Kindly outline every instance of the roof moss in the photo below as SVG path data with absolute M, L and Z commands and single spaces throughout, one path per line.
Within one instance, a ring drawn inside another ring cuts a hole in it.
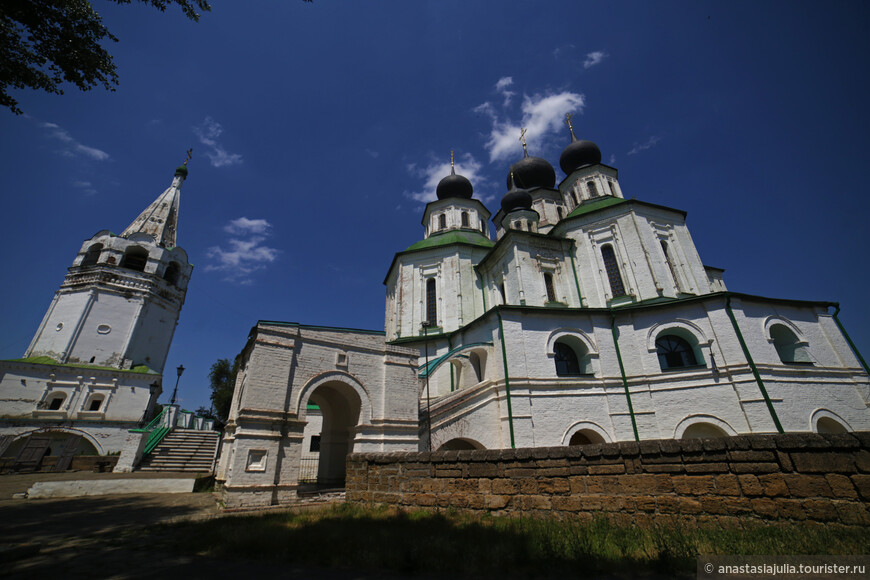
M 121 369 L 96 365 L 86 364 L 62 364 L 50 357 L 46 356 L 31 357 L 16 359 L 6 359 L 10 362 L 17 362 L 39 364 L 49 365 L 70 368 L 78 368 L 100 370 L 115 372 L 135 373 L 142 374 L 160 374 L 145 365 L 139 365 L 135 366 L 130 369 Z
M 494 244 L 489 238 L 479 232 L 473 231 L 452 230 L 447 232 L 437 233 L 408 247 L 405 251 L 411 251 L 431 248 L 453 244 L 462 244 L 473 245 L 486 248 L 491 248 Z

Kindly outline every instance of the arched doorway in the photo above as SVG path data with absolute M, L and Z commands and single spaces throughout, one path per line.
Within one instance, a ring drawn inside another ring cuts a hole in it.
M 690 425 L 685 429 L 682 435 L 681 439 L 697 439 L 712 438 L 729 437 L 728 433 L 721 428 L 710 423 L 698 422 Z
M 318 406 L 322 415 L 322 430 L 320 436 L 317 481 L 318 486 L 343 486 L 345 481 L 345 462 L 347 454 L 353 451 L 353 442 L 360 416 L 361 404 L 360 397 L 352 387 L 342 382 L 330 382 L 319 386 L 313 391 L 309 399 L 310 403 Z

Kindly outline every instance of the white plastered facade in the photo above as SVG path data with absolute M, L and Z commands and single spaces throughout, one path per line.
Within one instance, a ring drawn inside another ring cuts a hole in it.
M 162 372 L 184 300 L 192 269 L 184 249 L 174 246 L 180 190 L 187 168 L 179 168 L 170 186 L 120 237 L 104 229 L 83 243 L 21 360 L 0 361 L 0 435 L 12 435 L 16 439 L 7 449 L 7 456 L 16 452 L 23 440 L 33 433 L 56 432 L 82 435 L 99 454 L 117 453 L 123 449 L 129 429 L 142 425 L 149 417 L 162 390 Z

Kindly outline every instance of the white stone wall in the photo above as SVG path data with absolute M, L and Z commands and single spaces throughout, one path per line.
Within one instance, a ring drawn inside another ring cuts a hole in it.
M 321 421 L 322 432 L 320 462 L 333 470 L 343 468 L 343 452 L 416 450 L 418 443 L 416 352 L 406 348 L 386 346 L 382 333 L 261 322 L 243 353 L 242 369 L 239 374 L 218 473 L 231 505 L 257 505 L 286 502 L 294 497 L 299 473 L 299 461 L 308 448 L 304 447 L 315 427 L 308 425 L 308 402 L 320 405 L 317 421 Z

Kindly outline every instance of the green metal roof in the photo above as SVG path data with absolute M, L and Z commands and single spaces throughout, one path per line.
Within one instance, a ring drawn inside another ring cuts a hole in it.
M 409 246 L 405 251 L 412 251 L 454 244 L 465 244 L 488 248 L 492 247 L 495 243 L 479 232 L 474 231 L 452 230 L 451 231 L 434 234 L 427 238 Z
M 575 217 L 601 209 L 626 202 L 625 199 L 609 196 L 585 202 L 577 207 L 567 216 L 568 218 Z

